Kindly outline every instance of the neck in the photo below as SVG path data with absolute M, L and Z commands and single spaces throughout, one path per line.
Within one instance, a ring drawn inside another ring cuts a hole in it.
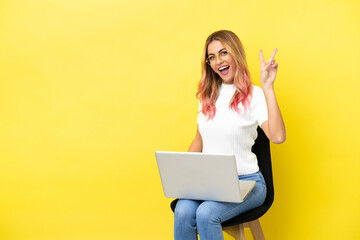
M 232 81 L 224 81 L 223 79 L 222 84 L 230 85 L 234 83 L 232 79 Z
M 223 80 L 222 84 L 227 85 L 233 85 L 233 82 L 224 82 Z

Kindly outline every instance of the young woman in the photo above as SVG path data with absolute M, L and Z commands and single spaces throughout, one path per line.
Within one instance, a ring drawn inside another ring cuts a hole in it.
M 277 74 L 278 66 L 274 59 L 277 49 L 273 51 L 269 61 L 265 61 L 260 49 L 261 74 L 260 79 L 262 88 L 255 86 L 251 82 L 244 49 L 240 40 L 232 31 L 223 30 L 212 33 L 206 40 L 202 62 L 202 78 L 199 84 L 197 95 L 200 101 L 200 109 L 197 121 L 198 125 L 196 137 L 189 147 L 189 152 L 220 153 L 229 153 L 234 154 L 237 162 L 239 180 L 255 180 L 257 184 L 242 203 L 230 203 L 210 201 L 201 201 L 182 199 L 178 201 L 174 215 L 174 234 L 175 240 L 196 240 L 198 231 L 201 240 L 219 240 L 223 239 L 221 223 L 255 207 L 261 206 L 266 197 L 266 186 L 262 175 L 259 169 L 256 156 L 251 150 L 257 135 L 257 128 L 259 124 L 272 143 L 281 143 L 285 141 L 286 135 L 285 126 L 276 99 L 273 85 Z

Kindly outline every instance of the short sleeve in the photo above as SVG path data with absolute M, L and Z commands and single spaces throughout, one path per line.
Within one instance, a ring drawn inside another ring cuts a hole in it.
M 264 121 L 268 120 L 268 111 L 265 97 L 263 91 L 260 87 L 254 85 L 253 89 L 253 93 L 251 102 L 250 107 L 251 117 L 255 122 L 261 126 Z

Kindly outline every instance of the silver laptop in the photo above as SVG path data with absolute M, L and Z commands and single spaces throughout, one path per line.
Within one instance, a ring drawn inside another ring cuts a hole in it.
M 169 198 L 176 198 L 200 200 L 209 200 L 227 202 L 242 202 L 255 185 L 256 181 L 247 181 L 239 180 L 236 165 L 235 156 L 230 154 L 209 154 L 189 152 L 174 152 L 156 151 L 155 154 L 165 196 Z

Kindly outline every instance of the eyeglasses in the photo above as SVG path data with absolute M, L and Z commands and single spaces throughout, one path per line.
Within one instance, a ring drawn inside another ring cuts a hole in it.
M 218 55 L 212 54 L 206 59 L 206 62 L 210 65 L 212 65 L 216 63 L 217 58 L 221 58 L 219 59 L 224 60 L 228 54 L 227 50 L 225 49 L 223 50 L 221 50 Z

